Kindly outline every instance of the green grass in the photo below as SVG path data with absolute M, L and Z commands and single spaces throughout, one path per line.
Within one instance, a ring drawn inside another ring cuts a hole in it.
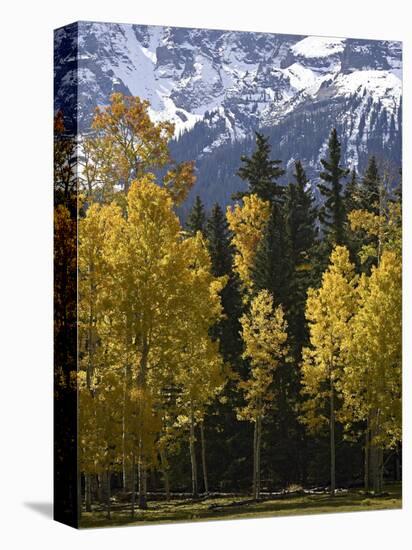
M 191 521 L 250 518 L 283 516 L 327 513 L 398 509 L 402 507 L 401 492 L 401 484 L 395 484 L 385 487 L 385 496 L 370 497 L 366 495 L 361 491 L 352 491 L 340 493 L 333 497 L 327 494 L 297 495 L 285 495 L 280 498 L 264 499 L 257 502 L 246 496 L 242 497 L 209 498 L 195 501 L 191 500 L 154 501 L 148 503 L 148 509 L 144 511 L 136 510 L 134 519 L 130 517 L 130 506 L 113 505 L 111 520 L 107 520 L 105 510 L 95 510 L 89 513 L 82 513 L 81 528 L 150 524 L 155 523 L 183 522 Z

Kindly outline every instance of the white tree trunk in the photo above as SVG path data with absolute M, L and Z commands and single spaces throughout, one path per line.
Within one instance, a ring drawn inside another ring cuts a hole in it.
M 260 415 L 257 422 L 258 428 L 257 432 L 256 453 L 256 494 L 255 498 L 258 499 L 260 498 L 261 482 L 261 432 L 262 420 Z
M 330 472 L 331 482 L 330 491 L 331 495 L 335 495 L 336 485 L 335 460 L 335 399 L 333 383 L 332 378 L 330 378 Z
M 258 431 L 257 423 L 257 419 L 255 419 L 254 426 L 253 448 L 253 481 L 252 490 L 253 498 L 256 499 L 256 462 L 257 452 L 256 454 L 257 446 L 257 429 Z
M 367 420 L 367 425 L 365 431 L 365 436 L 364 459 L 364 485 L 365 491 L 370 491 L 370 437 L 369 420 Z
M 203 471 L 204 491 L 206 495 L 209 493 L 208 482 L 207 466 L 206 459 L 205 436 L 204 435 L 204 425 L 203 420 L 200 425 L 201 443 L 202 466 Z
M 139 502 L 139 509 L 147 509 L 147 505 L 146 482 L 146 468 L 144 462 L 142 451 L 142 445 L 140 442 L 139 447 L 138 473 Z
M 135 476 L 135 469 L 136 471 L 135 464 L 135 456 L 133 452 L 132 459 L 131 479 L 132 481 L 131 485 L 132 491 L 131 514 L 131 517 L 134 518 L 135 512 L 136 489 Z
M 193 498 L 198 498 L 198 488 L 197 469 L 197 465 L 195 449 L 195 435 L 194 418 L 193 411 L 191 408 L 190 417 L 190 430 L 189 443 L 191 463 L 192 479 L 192 494 Z

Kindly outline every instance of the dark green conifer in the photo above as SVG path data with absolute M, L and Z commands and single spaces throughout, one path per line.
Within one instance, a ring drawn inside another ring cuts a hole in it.
M 296 161 L 293 176 L 295 181 L 286 186 L 284 208 L 285 226 L 290 268 L 289 274 L 287 298 L 289 331 L 295 341 L 294 343 L 300 354 L 300 349 L 306 338 L 304 309 L 306 301 L 306 294 L 309 286 L 314 286 L 316 269 L 314 261 L 318 230 L 316 224 L 317 214 L 311 189 L 303 167 L 300 161 Z
M 341 145 L 338 139 L 336 128 L 331 132 L 328 144 L 328 154 L 327 159 L 322 159 L 321 163 L 324 169 L 320 174 L 320 178 L 324 181 L 318 185 L 319 190 L 324 198 L 324 202 L 320 211 L 319 218 L 322 224 L 324 233 L 328 241 L 329 245 L 339 244 L 343 244 L 345 240 L 345 209 L 342 180 L 348 175 L 349 170 L 341 166 Z
M 381 181 L 375 156 L 371 156 L 369 160 L 368 165 L 360 185 L 360 203 L 359 208 L 363 209 L 376 214 L 379 214 L 380 210 L 381 188 Z
M 300 161 L 296 161 L 293 176 L 295 181 L 286 187 L 285 194 L 284 208 L 287 237 L 289 241 L 293 265 L 298 269 L 309 262 L 309 256 L 317 236 L 316 220 L 317 214 L 311 189 L 306 174 Z
M 248 184 L 248 191 L 235 194 L 232 198 L 237 199 L 249 194 L 257 194 L 261 199 L 273 202 L 280 197 L 282 190 L 277 181 L 285 172 L 280 166 L 281 160 L 270 160 L 271 147 L 269 143 L 269 138 L 258 132 L 255 132 L 256 136 L 256 148 L 251 157 L 242 155 L 241 159 L 243 166 L 238 170 L 237 175 Z
M 195 199 L 194 203 L 189 213 L 188 218 L 186 224 L 188 230 L 194 235 L 197 231 L 205 232 L 206 216 L 204 207 L 199 195 L 197 195 Z
M 346 214 L 360 208 L 360 186 L 358 181 L 357 174 L 354 167 L 351 171 L 351 178 L 346 186 L 344 198 Z
M 285 219 L 282 206 L 275 202 L 272 202 L 270 216 L 267 224 L 260 244 L 256 252 L 255 261 L 252 273 L 255 290 L 268 289 L 274 297 L 275 303 L 285 305 L 287 300 L 289 281 L 291 269 L 291 258 L 286 233 Z
M 225 214 L 220 206 L 216 203 L 207 221 L 205 230 L 208 248 L 211 259 L 213 276 L 227 276 L 227 282 L 221 293 L 221 301 L 223 309 L 223 319 L 212 329 L 212 334 L 215 338 L 219 338 L 221 353 L 225 360 L 234 363 L 239 361 L 241 351 L 240 326 L 239 318 L 242 314 L 242 303 L 239 280 L 233 269 L 233 247 L 231 243 L 231 236 Z

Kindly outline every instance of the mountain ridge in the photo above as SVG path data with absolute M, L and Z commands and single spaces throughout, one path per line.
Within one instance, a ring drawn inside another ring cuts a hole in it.
M 400 164 L 400 148 L 402 101 L 402 50 L 399 42 L 238 31 L 228 31 L 157 26 L 81 22 L 76 25 L 59 29 L 55 34 L 56 48 L 55 76 L 57 89 L 55 109 L 65 108 L 65 102 L 76 101 L 80 132 L 88 128 L 95 105 L 107 105 L 111 92 L 118 91 L 150 100 L 150 115 L 155 120 L 171 120 L 175 125 L 175 142 L 172 148 L 179 160 L 188 159 L 186 142 L 196 140 L 200 143 L 195 158 L 199 180 L 193 193 L 199 193 L 209 206 L 212 199 L 204 189 L 214 187 L 219 202 L 228 203 L 230 194 L 243 186 L 236 176 L 235 163 L 229 163 L 233 174 L 217 183 L 206 182 L 207 177 L 219 177 L 218 173 L 208 174 L 204 169 L 206 156 L 210 164 L 221 157 L 222 148 L 229 151 L 243 148 L 247 154 L 253 146 L 251 139 L 254 131 L 260 129 L 271 135 L 274 156 L 283 160 L 287 167 L 293 158 L 301 157 L 313 178 L 325 148 L 330 127 L 326 128 L 326 120 L 339 127 L 345 164 L 359 170 L 363 169 L 367 152 L 387 159 L 394 164 Z M 308 143 L 291 154 L 285 143 L 302 141 L 292 124 L 303 125 L 302 119 L 315 118 L 311 135 L 306 136 Z M 283 128 L 282 136 L 276 131 Z

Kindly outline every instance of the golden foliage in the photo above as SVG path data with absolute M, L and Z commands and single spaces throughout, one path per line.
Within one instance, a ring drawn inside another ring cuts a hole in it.
M 234 266 L 246 288 L 250 289 L 252 285 L 251 278 L 251 272 L 257 248 L 270 215 L 270 203 L 261 199 L 256 195 L 252 194 L 243 198 L 243 205 L 236 204 L 233 209 L 228 206 L 227 213 L 227 218 L 230 230 L 233 232 L 233 243 L 236 249 L 234 261 Z
M 168 145 L 174 131 L 174 125 L 166 121 L 155 123 L 149 117 L 149 102 L 136 97 L 125 96 L 119 92 L 111 95 L 109 106 L 96 108 L 92 124 L 92 133 L 82 140 L 80 160 L 80 172 L 82 187 L 89 199 L 102 198 L 109 201 L 120 192 L 127 194 L 133 180 L 139 180 L 146 174 L 171 165 L 162 184 L 168 188 L 173 199 L 177 203 L 183 201 L 195 181 L 193 162 L 175 164 L 170 156 Z
M 341 384 L 348 429 L 356 422 L 368 420 L 372 436 L 372 444 L 384 447 L 394 447 L 401 439 L 401 408 L 402 328 L 402 268 L 399 256 L 394 251 L 384 251 L 378 266 L 373 268 L 370 277 L 363 276 L 358 287 L 358 309 L 348 325 L 344 347 L 345 354 L 344 371 Z
M 250 375 L 248 380 L 240 383 L 247 405 L 242 409 L 238 411 L 238 419 L 255 421 L 259 417 L 263 417 L 274 398 L 271 388 L 274 373 L 279 364 L 287 356 L 287 324 L 281 306 L 274 307 L 273 298 L 267 290 L 262 290 L 254 298 L 251 303 L 249 312 L 243 315 L 241 319 L 242 331 L 242 336 L 245 346 L 243 357 L 250 360 Z
M 349 252 L 345 247 L 336 246 L 331 255 L 330 264 L 322 278 L 322 286 L 318 289 L 309 289 L 306 308 L 306 317 L 309 323 L 310 341 L 310 347 L 304 348 L 302 354 L 302 390 L 307 399 L 303 406 L 302 420 L 311 430 L 318 430 L 327 420 L 325 413 L 326 407 L 329 403 L 331 388 L 335 391 L 339 390 L 339 383 L 342 376 L 343 363 L 342 354 L 342 349 L 347 329 L 347 324 L 355 310 L 357 297 L 355 291 L 357 279 L 355 275 L 353 264 L 349 261 Z

